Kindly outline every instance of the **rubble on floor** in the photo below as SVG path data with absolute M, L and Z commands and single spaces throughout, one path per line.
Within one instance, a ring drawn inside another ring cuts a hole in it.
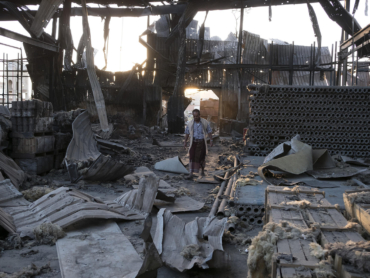
M 266 192 L 266 210 L 265 219 L 266 223 L 262 231 L 253 240 L 249 249 L 248 264 L 250 277 L 264 277 L 268 274 L 275 278 L 277 273 L 281 273 L 281 277 L 291 277 L 290 272 L 296 276 L 313 277 L 317 275 L 324 275 L 321 277 L 329 277 L 335 272 L 333 268 L 338 268 L 338 264 L 334 264 L 334 257 L 326 257 L 330 255 L 341 255 L 328 252 L 328 247 L 339 242 L 346 242 L 352 240 L 356 242 L 365 242 L 361 235 L 356 231 L 356 227 L 350 224 L 338 210 L 325 199 L 325 193 L 314 188 L 300 186 L 292 189 L 273 186 L 268 186 Z M 300 207 L 290 207 L 288 200 L 293 200 L 310 202 L 310 206 Z M 348 266 L 344 260 L 339 266 L 345 270 Z
M 26 267 L 19 271 L 11 274 L 3 273 L 5 272 L 0 272 L 0 278 L 29 278 L 34 277 L 41 274 L 51 272 L 50 264 L 48 263 L 40 267 L 38 267 L 34 264 L 29 265 L 31 266 Z

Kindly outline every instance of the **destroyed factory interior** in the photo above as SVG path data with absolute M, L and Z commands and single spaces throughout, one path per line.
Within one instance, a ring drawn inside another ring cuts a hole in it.
M 370 21 L 368 15 L 368 0 L 15 0 L 0 1 L 0 278 L 191 278 L 351 278 L 370 277 Z

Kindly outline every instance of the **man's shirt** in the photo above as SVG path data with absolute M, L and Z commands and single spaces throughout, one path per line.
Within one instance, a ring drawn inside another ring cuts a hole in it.
M 193 135 L 195 139 L 204 139 L 204 133 L 203 135 L 202 124 L 200 120 L 199 123 L 198 123 L 194 121 L 194 133 Z M 206 130 L 207 133 L 212 133 L 212 130 L 208 122 Z M 190 131 L 187 125 L 185 132 L 185 134 L 190 134 Z

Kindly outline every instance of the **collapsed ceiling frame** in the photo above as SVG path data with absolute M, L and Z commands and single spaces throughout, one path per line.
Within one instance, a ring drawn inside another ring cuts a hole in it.
M 184 81 L 185 67 L 191 66 L 186 63 L 185 54 L 185 29 L 190 23 L 198 11 L 207 11 L 239 8 L 242 14 L 245 7 L 269 7 L 269 15 L 271 19 L 271 6 L 282 5 L 301 4 L 306 3 L 308 7 L 315 34 L 317 36 L 319 48 L 316 57 L 314 49 L 310 64 L 306 67 L 294 67 L 292 63 L 287 67 L 275 67 L 270 63 L 269 68 L 271 72 L 275 70 L 280 71 L 288 68 L 292 75 L 293 71 L 309 70 L 314 72 L 318 71 L 321 63 L 320 58 L 321 34 L 315 13 L 310 3 L 319 2 L 330 18 L 349 34 L 355 33 L 361 29 L 360 25 L 353 18 L 338 0 L 321 0 L 315 1 L 299 0 L 282 2 L 277 0 L 264 1 L 258 0 L 243 0 L 231 1 L 215 0 L 211 2 L 207 0 L 171 1 L 152 1 L 148 2 L 144 1 L 124 0 L 117 1 L 109 0 L 66 0 L 63 5 L 63 9 L 55 8 L 60 6 L 62 0 L 15 0 L 11 2 L 0 1 L 0 20 L 18 20 L 30 34 L 32 38 L 28 41 L 7 32 L 0 32 L 0 35 L 19 40 L 46 49 L 55 43 L 53 51 L 58 52 L 60 57 L 55 61 L 57 69 L 71 70 L 71 60 L 73 48 L 69 20 L 70 16 L 84 16 L 84 26 L 88 26 L 87 15 L 106 18 L 104 39 L 107 40 L 109 28 L 109 18 L 114 17 L 133 17 L 172 14 L 170 21 L 170 32 L 166 42 L 168 46 L 180 37 L 180 45 L 176 73 L 176 81 L 173 95 L 180 99 L 174 100 L 175 110 L 184 110 L 178 108 L 183 105 L 182 96 L 182 89 Z M 207 64 L 208 69 L 215 66 L 240 70 L 247 65 L 240 64 L 242 37 L 240 32 L 238 43 L 238 58 L 236 64 L 226 65 Z M 89 76 L 90 82 L 95 80 L 94 62 L 90 59 L 88 66 L 91 72 Z M 200 63 L 202 49 L 201 44 L 197 54 L 197 63 L 192 68 L 204 67 L 204 62 Z M 53 36 L 46 34 L 43 30 L 53 18 Z M 81 57 L 84 48 L 90 48 L 88 40 L 84 38 L 78 52 Z M 56 30 L 56 20 L 60 16 L 59 42 L 55 40 Z M 30 11 L 25 5 L 36 5 L 40 5 L 38 11 Z M 105 7 L 87 7 L 86 4 L 101 4 Z M 106 108 L 95 101 L 99 111 Z M 72 3 L 79 3 L 83 7 L 72 7 Z M 98 82 L 94 82 L 97 91 L 101 91 Z M 119 7 L 126 6 L 125 8 L 111 8 L 112 3 Z M 176 111 L 173 118 L 182 118 Z M 66 50 L 66 56 L 63 63 L 63 50 Z M 144 44 L 142 39 L 141 43 L 150 48 L 150 44 Z M 170 104 L 168 112 L 172 112 Z M 175 67 L 174 63 L 167 66 Z M 241 18 L 240 27 L 243 24 Z M 39 42 L 38 46 L 34 41 Z M 175 125 L 180 124 L 176 121 Z

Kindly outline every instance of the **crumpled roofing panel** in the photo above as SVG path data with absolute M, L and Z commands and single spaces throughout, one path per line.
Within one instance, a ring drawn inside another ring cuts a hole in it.
M 94 138 L 88 113 L 89 112 L 85 111 L 78 116 L 72 124 L 73 133 L 73 137 L 67 149 L 66 155 L 66 159 L 70 162 L 75 162 L 92 160 L 96 160 L 101 154 L 98 149 L 96 140 Z

